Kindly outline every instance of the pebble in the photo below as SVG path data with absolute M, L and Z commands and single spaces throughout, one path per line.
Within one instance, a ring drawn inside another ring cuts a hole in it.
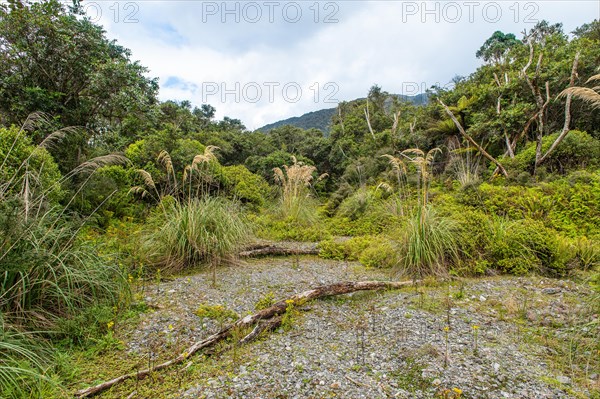
M 572 397 L 544 382 L 549 366 L 542 364 L 544 357 L 522 352 L 522 343 L 513 326 L 485 313 L 488 307 L 465 301 L 451 308 L 451 328 L 448 334 L 448 364 L 444 367 L 446 344 L 444 329 L 446 316 L 418 306 L 407 289 L 367 295 L 359 294 L 329 301 L 320 301 L 293 319 L 293 330 L 274 334 L 253 343 L 248 355 L 234 373 L 192 381 L 168 398 L 295 398 L 328 397 L 328 389 L 336 390 L 336 397 L 359 399 L 390 397 L 421 399 L 437 397 L 441 389 L 457 387 L 465 392 L 465 397 L 483 399 L 511 398 L 567 399 Z M 380 269 L 367 270 L 358 264 L 302 258 L 298 269 L 291 272 L 293 263 L 289 258 L 250 260 L 246 266 L 219 269 L 216 288 L 211 287 L 210 275 L 205 273 L 161 283 L 161 294 L 156 294 L 156 287 L 149 287 L 146 292 L 156 297 L 146 299 L 162 307 L 143 315 L 140 324 L 129 332 L 126 340 L 129 351 L 146 354 L 151 341 L 172 340 L 183 347 L 218 331 L 222 324 L 210 319 L 201 319 L 194 314 L 200 303 L 221 305 L 243 315 L 254 311 L 255 304 L 270 292 L 280 299 L 317 285 L 349 280 L 386 280 L 390 278 Z M 530 280 L 508 277 L 489 281 L 484 279 L 467 284 L 465 290 L 473 301 L 485 302 L 499 294 L 497 289 L 510 290 L 521 287 Z M 473 324 L 480 325 L 477 354 L 473 349 Z M 538 310 L 528 309 L 527 316 L 534 320 L 544 320 L 545 315 Z M 170 324 L 187 327 L 170 334 L 159 334 Z M 564 385 L 574 385 L 568 377 L 560 376 L 555 379 Z M 422 378 L 429 383 L 416 388 L 413 384 L 414 378 Z M 548 314 L 554 317 L 558 310 L 549 307 Z M 438 297 L 430 295 L 429 302 L 442 296 L 439 292 Z M 173 305 L 164 306 L 169 299 L 174 301 Z M 569 313 L 568 307 L 561 312 Z

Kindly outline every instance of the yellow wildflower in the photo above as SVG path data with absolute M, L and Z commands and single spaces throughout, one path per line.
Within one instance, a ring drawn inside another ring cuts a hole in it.
M 114 321 L 109 321 L 107 324 L 107 328 L 108 330 L 112 330 L 112 329 L 114 326 Z

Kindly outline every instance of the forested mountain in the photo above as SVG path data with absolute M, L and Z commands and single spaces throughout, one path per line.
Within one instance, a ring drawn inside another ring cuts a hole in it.
M 328 135 L 332 120 L 336 114 L 337 110 L 337 107 L 333 108 L 328 108 L 315 111 L 304 114 L 298 117 L 293 117 L 268 124 L 257 129 L 258 131 L 267 132 L 275 128 L 287 125 L 304 129 L 317 129 Z M 394 96 L 417 105 L 427 105 L 427 93 L 423 93 L 414 96 L 396 95 L 391 94 L 389 102 L 391 105 L 391 98 Z M 365 100 L 363 98 L 356 100 Z

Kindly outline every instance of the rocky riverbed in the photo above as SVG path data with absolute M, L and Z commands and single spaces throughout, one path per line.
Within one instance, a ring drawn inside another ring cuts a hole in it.
M 573 339 L 574 326 L 586 324 L 595 315 L 589 313 L 586 300 L 589 294 L 585 286 L 571 282 L 538 278 L 489 277 L 446 283 L 426 282 L 418 287 L 394 291 L 356 293 L 312 302 L 294 310 L 285 326 L 241 348 L 225 343 L 211 351 L 209 356 L 192 356 L 190 362 L 138 383 L 131 381 L 106 393 L 105 397 L 208 398 L 539 398 L 586 398 L 598 392 L 598 371 L 591 352 L 585 370 L 585 347 L 579 347 L 577 356 L 561 352 L 560 340 Z M 213 333 L 236 317 L 254 312 L 257 304 L 267 304 L 315 286 L 350 280 L 386 280 L 395 278 L 382 270 L 368 270 L 358 264 L 302 257 L 298 263 L 293 258 L 272 258 L 253 260 L 218 270 L 216 287 L 211 286 L 210 273 L 205 272 L 148 285 L 136 295 L 152 309 L 141 315 L 138 322 L 124 329 L 120 336 L 124 342 L 123 357 L 141 360 L 136 367 L 182 352 L 188 345 Z

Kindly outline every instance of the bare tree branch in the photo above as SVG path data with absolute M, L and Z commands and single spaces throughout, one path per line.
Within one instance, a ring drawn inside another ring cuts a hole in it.
M 460 123 L 456 118 L 450 109 L 438 98 L 438 101 L 442 106 L 448 115 L 452 120 L 458 129 L 461 134 L 486 158 L 496 165 L 502 174 L 506 177 L 508 176 L 507 172 L 500 162 L 498 161 L 491 155 L 478 143 L 466 132 Z
M 556 147 L 559 145 L 569 132 L 570 127 L 571 115 L 571 111 L 572 93 L 566 93 L 565 114 L 565 120 L 563 128 L 561 132 L 557 138 L 543 156 L 540 157 L 536 162 L 536 166 L 544 162 Z M 569 87 L 574 87 L 575 82 L 580 54 L 579 51 L 575 56 L 573 63 L 569 85 Z

